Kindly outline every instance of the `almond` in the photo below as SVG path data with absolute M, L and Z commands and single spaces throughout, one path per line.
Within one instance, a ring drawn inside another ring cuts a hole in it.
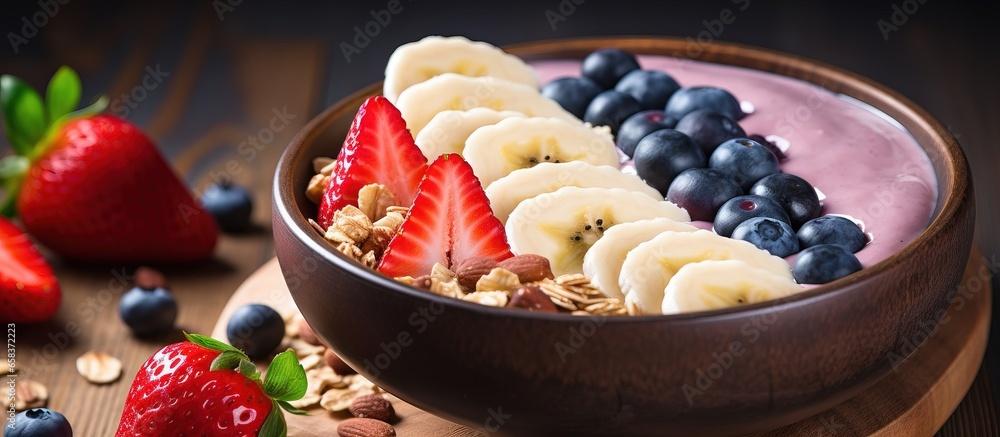
M 512 257 L 500 262 L 498 266 L 516 274 L 522 283 L 536 282 L 545 279 L 554 279 L 549 260 L 543 256 L 534 254 L 524 254 Z
M 483 257 L 473 257 L 463 261 L 456 266 L 455 273 L 458 279 L 459 285 L 466 289 L 475 290 L 476 284 L 482 276 L 487 275 L 499 264 L 492 259 Z
M 394 428 L 386 422 L 367 418 L 351 418 L 345 420 L 338 425 L 337 430 L 338 436 L 343 437 L 395 437 L 396 435 Z
M 380 394 L 372 393 L 355 398 L 349 408 L 349 411 L 355 416 L 361 418 L 370 418 L 385 421 L 389 420 L 396 414 L 390 401 Z
M 134 282 L 137 287 L 148 290 L 160 287 L 165 287 L 165 276 L 160 272 L 152 268 L 143 266 L 138 268 L 135 273 L 135 277 Z
M 339 375 L 347 375 L 354 374 L 357 372 L 349 366 L 334 352 L 330 349 L 327 349 L 324 354 L 324 358 L 327 365 L 329 367 Z
M 321 345 L 322 343 L 311 327 L 308 323 L 304 318 L 300 318 L 297 320 L 298 326 L 298 335 L 301 339 L 310 344 L 315 345 Z
M 554 313 L 559 311 L 552 301 L 539 287 L 529 285 L 520 287 L 513 293 L 507 306 L 509 307 L 525 309 L 530 311 L 549 312 Z
M 87 352 L 80 356 L 76 361 L 76 366 L 78 371 L 84 378 L 93 383 L 98 384 L 104 384 L 112 382 L 116 380 L 121 376 L 122 370 L 122 364 L 120 360 L 108 354 L 101 352 Z

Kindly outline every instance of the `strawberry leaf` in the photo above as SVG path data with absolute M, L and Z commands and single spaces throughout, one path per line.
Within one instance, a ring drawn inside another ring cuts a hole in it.
M 222 352 L 229 351 L 234 351 L 242 354 L 242 351 L 228 344 L 208 336 L 197 334 L 190 334 L 185 332 L 184 334 L 186 338 L 190 342 L 208 349 L 214 350 Z
M 297 408 L 293 406 L 287 401 L 276 401 L 279 406 L 286 411 L 292 414 L 299 415 L 309 415 L 308 412 Z
M 238 351 L 227 350 L 223 352 L 211 363 L 210 368 L 211 371 L 222 370 L 235 370 L 240 366 L 241 362 L 247 359 L 246 355 Z
M 8 137 L 15 152 L 21 155 L 29 155 L 39 140 L 44 134 L 48 126 L 44 105 L 40 96 L 33 88 L 22 80 L 12 75 L 2 75 L 0 79 L 0 105 L 2 109 Z
M 287 426 L 283 415 L 276 402 L 273 402 L 271 411 L 262 426 L 258 433 L 258 437 L 287 437 Z
M 67 66 L 61 66 L 51 79 L 48 85 L 45 96 L 47 113 L 49 121 L 57 120 L 74 110 L 79 103 L 81 94 L 81 82 L 79 77 L 75 71 Z
M 305 395 L 307 388 L 307 381 L 304 368 L 298 361 L 294 351 L 288 349 L 275 357 L 269 366 L 265 375 L 263 389 L 266 394 L 273 399 L 281 401 L 291 401 L 300 399 Z
M 260 381 L 260 373 L 257 369 L 254 363 L 246 359 L 239 361 L 238 371 L 243 375 L 249 379 L 255 381 Z

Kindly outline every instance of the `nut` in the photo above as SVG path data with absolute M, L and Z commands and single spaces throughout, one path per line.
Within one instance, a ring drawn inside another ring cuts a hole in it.
M 145 289 L 152 289 L 160 287 L 165 287 L 165 276 L 160 272 L 152 268 L 143 266 L 138 268 L 135 273 L 135 278 L 134 282 L 136 286 Z
M 320 204 L 324 193 L 331 179 L 331 176 L 320 174 L 315 174 L 310 180 L 307 186 L 306 193 L 306 197 L 312 202 L 316 204 Z
M 380 394 L 372 393 L 355 398 L 349 407 L 349 411 L 355 416 L 361 418 L 370 418 L 385 421 L 389 420 L 396 414 L 390 401 Z
M 490 271 L 490 273 L 480 278 L 475 287 L 475 291 L 512 291 L 518 288 L 521 284 L 517 275 L 503 268 L 497 267 Z
M 39 408 L 47 405 L 48 397 L 48 392 L 46 387 L 42 384 L 36 381 L 30 380 L 17 381 L 14 402 L 16 411 L 21 411 L 32 408 Z
M 336 159 L 329 157 L 317 157 L 312 160 L 314 172 L 318 174 L 328 175 L 327 176 L 331 175 L 334 168 L 333 164 L 336 164 Z
M 550 312 L 554 313 L 559 311 L 552 301 L 539 287 L 529 285 L 518 288 L 512 295 L 507 307 L 520 308 L 531 311 Z
M 388 188 L 381 184 L 373 183 L 362 187 L 358 194 L 358 208 L 373 222 L 378 220 L 386 215 L 386 209 L 395 204 L 395 199 L 394 195 Z
M 366 418 L 351 418 L 345 420 L 338 425 L 337 430 L 338 437 L 396 437 L 395 429 L 388 423 L 378 420 Z
M 464 260 L 457 265 L 455 271 L 459 283 L 464 289 L 473 290 L 476 288 L 476 284 L 482 276 L 488 275 L 492 270 L 498 266 L 498 263 L 492 259 L 484 257 L 472 257 Z
M 354 374 L 357 372 L 349 366 L 331 349 L 327 349 L 324 354 L 324 358 L 326 365 L 339 375 L 349 375 Z
M 348 205 L 335 212 L 331 230 L 335 228 L 351 239 L 355 242 L 363 242 L 368 236 L 373 226 L 372 221 L 359 209 L 352 205 Z
M 478 303 L 482 305 L 497 307 L 503 307 L 507 305 L 509 298 L 507 291 L 477 291 L 464 296 L 462 300 Z
M 523 255 L 518 255 L 500 262 L 498 266 L 516 274 L 521 283 L 525 283 L 539 281 L 545 279 L 554 279 L 549 260 L 543 256 L 534 254 L 525 254 Z
M 104 384 L 112 382 L 116 380 L 121 376 L 122 370 L 122 363 L 116 358 L 103 352 L 91 352 L 83 353 L 76 361 L 76 366 L 78 371 L 84 378 L 93 383 L 98 384 Z
M 455 273 L 440 263 L 436 263 L 432 266 L 432 270 L 430 274 L 431 278 L 444 282 L 450 281 L 456 278 Z
M 316 335 L 312 328 L 304 318 L 297 318 L 298 333 L 298 337 L 304 341 L 312 345 L 322 345 L 322 343 Z

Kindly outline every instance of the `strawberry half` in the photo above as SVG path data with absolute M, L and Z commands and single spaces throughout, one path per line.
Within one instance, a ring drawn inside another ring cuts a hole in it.
M 358 194 L 361 188 L 372 183 L 382 184 L 392 192 L 399 205 L 408 206 L 416 194 L 418 185 L 427 167 L 427 160 L 415 143 L 399 111 L 384 97 L 376 96 L 368 99 L 361 105 L 353 121 L 344 143 L 339 153 L 331 181 L 325 190 L 320 206 L 318 222 L 325 228 L 330 226 L 335 212 L 348 205 L 357 206 Z
M 30 239 L 13 223 L 0 218 L 0 319 L 18 323 L 30 323 L 46 321 L 56 313 L 61 301 L 61 293 L 59 285 L 50 266 L 34 247 Z
M 129 390 L 116 437 L 160 436 L 195 437 L 285 437 L 287 428 L 281 409 L 297 414 L 305 414 L 287 403 L 304 397 L 307 387 L 306 375 L 294 352 L 290 349 L 277 355 L 269 366 L 263 381 L 252 362 L 240 350 L 212 338 L 193 334 L 186 334 L 188 341 L 168 345 L 157 352 L 143 364 Z
M 378 267 L 379 272 L 392 277 L 425 275 L 430 273 L 434 264 L 439 263 L 453 269 L 465 259 L 473 257 L 485 257 L 499 261 L 513 256 L 509 249 L 503 224 L 494 216 L 487 197 L 478 178 L 474 174 L 472 168 L 459 154 L 449 154 L 441 156 L 431 164 L 419 186 L 418 193 L 398 233 L 390 242 Z
M 7 75 L 0 78 L 0 98 L 10 142 L 16 154 L 0 160 L 0 180 L 8 195 L 0 211 L 8 217 L 18 213 L 25 228 L 40 242 L 66 258 L 101 262 L 134 263 L 184 262 L 207 258 L 212 254 L 218 233 L 214 219 L 193 197 L 149 138 L 131 123 L 111 115 L 97 115 L 106 105 L 106 97 L 87 108 L 74 112 L 80 97 L 80 79 L 69 67 L 61 67 L 49 84 L 44 104 L 38 93 L 20 79 Z

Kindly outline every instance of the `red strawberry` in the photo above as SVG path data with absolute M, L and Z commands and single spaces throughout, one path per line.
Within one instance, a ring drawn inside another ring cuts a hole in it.
M 236 437 L 247 436 L 269 437 L 286 435 L 286 425 L 280 407 L 296 414 L 304 414 L 287 403 L 299 399 L 306 393 L 307 384 L 304 370 L 291 350 L 278 354 L 271 363 L 263 382 L 255 367 L 241 351 L 211 338 L 198 335 L 187 335 L 188 341 L 168 345 L 158 351 L 143 364 L 130 388 L 116 436 Z
M 452 268 L 464 260 L 473 257 L 485 257 L 500 261 L 512 256 L 502 223 L 494 216 L 482 186 L 469 164 L 457 154 L 441 155 L 431 164 L 419 186 L 419 191 L 398 233 L 390 242 L 378 267 L 379 271 L 391 277 L 428 275 L 436 262 Z
M 4 180 L 9 197 L 2 208 L 6 215 L 19 214 L 26 230 L 40 242 L 66 258 L 103 262 L 155 263 L 192 261 L 209 257 L 213 251 L 218 231 L 212 216 L 197 202 L 148 138 L 131 123 L 110 115 L 92 115 L 106 107 L 106 99 L 76 113 L 68 114 L 79 99 L 79 78 L 64 66 L 57 72 L 49 86 L 45 111 L 37 93 L 21 81 L 10 76 L 3 76 L 0 91 L 9 138 L 18 155 L 7 157 L 0 164 L 0 179 Z
M 427 160 L 415 143 L 399 111 L 383 96 L 374 96 L 365 101 L 358 110 L 338 156 L 332 179 L 325 191 L 321 202 L 318 220 L 323 227 L 330 227 L 335 212 L 347 205 L 357 205 L 359 190 L 366 185 L 376 183 L 384 185 L 393 193 L 398 204 L 408 206 L 416 194 L 417 187 L 427 167 Z
M 31 323 L 48 320 L 57 312 L 61 299 L 61 293 L 59 285 L 50 266 L 34 247 L 28 236 L 12 223 L 0 217 L 0 319 L 15 322 Z

